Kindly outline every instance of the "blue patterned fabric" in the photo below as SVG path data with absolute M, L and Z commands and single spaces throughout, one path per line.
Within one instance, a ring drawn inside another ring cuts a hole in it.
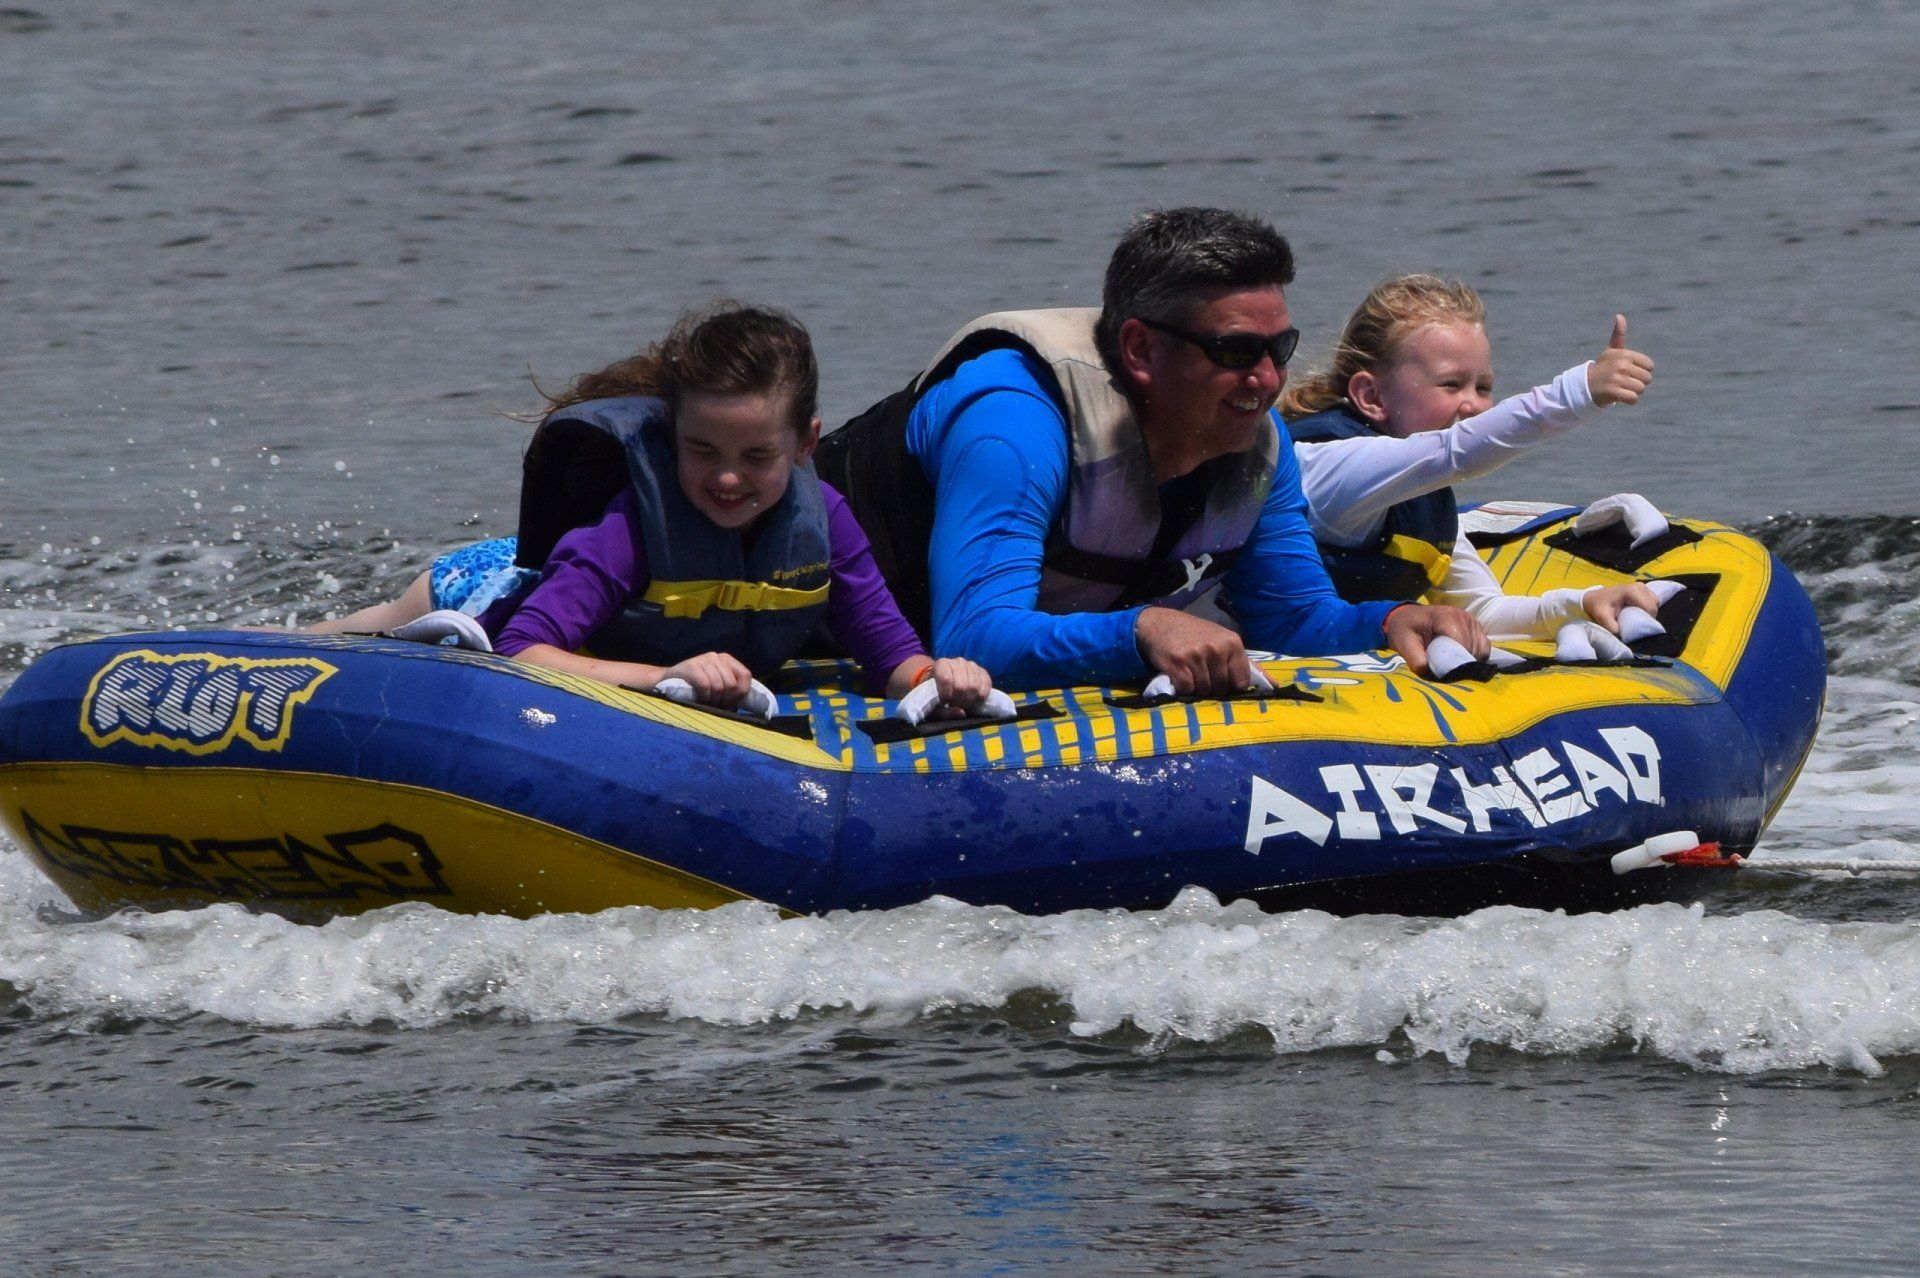
M 526 592 L 538 579 L 539 571 L 518 566 L 514 562 L 517 546 L 516 538 L 508 537 L 477 542 L 449 552 L 435 559 L 428 570 L 433 609 L 454 609 L 477 618 L 496 602 Z

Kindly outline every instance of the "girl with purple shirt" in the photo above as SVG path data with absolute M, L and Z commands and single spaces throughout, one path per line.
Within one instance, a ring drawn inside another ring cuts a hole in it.
M 526 662 L 644 690 L 679 679 L 699 701 L 730 708 L 798 649 L 815 624 L 822 622 L 864 669 L 870 689 L 896 700 L 931 679 L 944 716 L 976 713 L 992 691 L 988 673 L 970 660 L 929 658 L 877 571 L 868 542 L 840 494 L 817 478 L 807 463 L 818 441 L 817 366 L 807 333 L 793 318 L 769 308 L 724 305 L 682 316 L 661 343 L 574 382 L 550 403 L 531 447 L 521 515 L 522 538 L 560 530 L 537 573 L 512 563 L 540 546 L 505 538 L 444 555 L 397 600 L 313 627 L 325 631 L 391 630 L 432 610 L 450 608 L 476 615 L 497 651 Z M 618 484 L 612 498 L 576 526 L 583 475 L 588 489 Z

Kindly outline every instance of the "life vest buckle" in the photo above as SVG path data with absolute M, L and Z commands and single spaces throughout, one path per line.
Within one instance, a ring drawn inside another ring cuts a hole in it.
M 765 589 L 765 583 L 750 581 L 728 580 L 720 583 L 714 593 L 713 604 L 724 610 L 733 611 L 757 610 L 761 607 Z

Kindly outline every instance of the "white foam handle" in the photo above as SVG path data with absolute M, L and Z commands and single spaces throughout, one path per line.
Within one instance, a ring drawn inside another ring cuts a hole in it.
M 655 694 L 678 703 L 691 705 L 698 703 L 698 698 L 689 682 L 676 676 L 659 680 L 651 689 Z
M 913 688 L 897 702 L 891 717 L 918 726 L 941 704 L 936 681 L 929 677 Z M 980 708 L 972 714 L 976 717 L 1000 720 L 1014 718 L 1017 712 L 1008 694 L 996 688 L 990 690 Z
M 1556 637 L 1556 660 L 1563 662 L 1591 661 L 1595 659 L 1595 651 L 1587 629 L 1590 623 L 1570 622 L 1561 627 Z
M 1631 545 L 1635 548 L 1668 532 L 1669 522 L 1647 499 L 1637 493 L 1620 493 L 1601 499 L 1589 505 L 1574 521 L 1574 532 L 1583 535 L 1624 521 L 1632 538 Z
M 1142 694 L 1144 700 L 1169 699 L 1178 696 L 1169 675 L 1163 673 L 1157 675 L 1144 686 Z M 1275 686 L 1269 676 L 1257 665 L 1252 665 L 1249 690 L 1269 694 L 1275 692 Z
M 1677 831 L 1657 836 L 1614 855 L 1610 860 L 1614 873 L 1621 875 L 1645 868 L 1669 865 L 1662 859 L 1668 855 L 1687 851 L 1701 844 L 1695 831 Z
M 1627 644 L 1666 633 L 1665 627 L 1650 614 L 1637 606 L 1629 605 L 1620 610 L 1617 618 L 1619 639 Z
M 771 719 L 775 715 L 777 704 L 775 697 L 767 687 L 757 680 L 751 680 L 748 691 L 737 707 L 738 712 L 765 719 Z
M 776 706 L 774 694 L 757 680 L 752 680 L 748 690 L 736 707 L 737 712 L 762 719 L 772 719 Z M 670 677 L 657 681 L 652 690 L 656 694 L 681 704 L 700 704 L 699 698 L 689 682 L 679 677 Z
M 452 642 L 453 646 L 483 652 L 492 652 L 491 644 L 484 630 L 475 618 L 456 610 L 444 609 L 430 612 L 390 630 L 387 636 L 397 639 L 436 645 Z
M 1656 579 L 1645 583 L 1662 605 L 1668 603 L 1675 597 L 1685 591 L 1686 587 L 1678 582 L 1662 579 Z
M 1616 637 L 1592 622 L 1571 622 L 1561 627 L 1556 639 L 1556 659 L 1561 662 L 1572 662 L 1598 660 L 1624 660 L 1633 657 L 1632 651 Z
M 1472 664 L 1475 660 L 1471 652 L 1458 642 L 1447 636 L 1439 636 L 1427 644 L 1426 657 L 1430 677 L 1436 680 L 1443 680 L 1460 667 Z

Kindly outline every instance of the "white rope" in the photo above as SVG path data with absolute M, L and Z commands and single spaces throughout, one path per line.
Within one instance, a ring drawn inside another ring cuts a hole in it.
M 1898 873 L 1920 873 L 1920 860 L 1879 860 L 1865 861 L 1855 860 L 1839 861 L 1815 859 L 1793 859 L 1768 857 L 1764 859 L 1744 859 L 1741 868 L 1748 869 L 1796 871 L 1832 871 L 1854 875 L 1877 872 Z
M 1854 876 L 1871 873 L 1920 873 L 1920 860 L 1840 860 L 1768 857 L 1764 859 L 1741 858 L 1731 861 L 1732 866 L 1769 871 L 1812 872 L 1835 872 Z M 1638 870 L 1667 868 L 1674 864 L 1668 857 L 1681 857 L 1704 849 L 1695 831 L 1683 830 L 1661 834 L 1613 855 L 1609 864 L 1616 874 L 1627 874 Z

